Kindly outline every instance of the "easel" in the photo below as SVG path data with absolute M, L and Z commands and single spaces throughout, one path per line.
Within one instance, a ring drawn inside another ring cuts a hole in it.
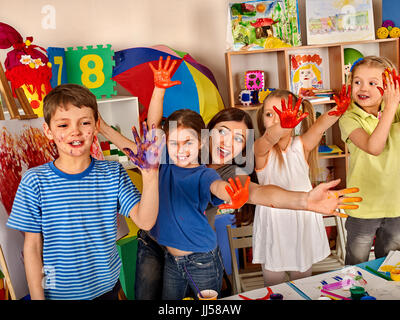
M 10 119 L 33 119 L 38 117 L 33 111 L 29 102 L 22 88 L 17 88 L 15 91 L 19 102 L 25 114 L 21 115 L 19 112 L 14 98 L 3 68 L 0 62 L 0 92 L 4 99 L 8 110 L 10 114 Z M 0 120 L 5 120 L 4 112 L 2 108 L 0 108 Z
M 15 89 L 17 98 L 25 114 L 23 115 L 20 114 L 7 79 L 5 75 L 4 70 L 0 62 L 0 92 L 3 97 L 8 110 L 10 114 L 10 119 L 33 119 L 38 117 L 33 111 L 27 98 L 22 88 Z M 0 267 L 4 275 L 5 282 L 6 296 L 6 300 L 8 297 L 8 293 L 12 300 L 16 300 L 16 296 L 11 280 L 6 261 L 0 244 Z M 5 120 L 4 112 L 2 105 L 0 108 L 0 120 Z

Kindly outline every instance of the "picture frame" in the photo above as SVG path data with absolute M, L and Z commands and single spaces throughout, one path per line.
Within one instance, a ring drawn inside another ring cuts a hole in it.
M 307 44 L 311 45 L 357 41 L 371 40 L 375 40 L 375 32 L 372 0 L 348 0 L 344 6 L 342 1 L 334 0 L 306 0 L 306 17 L 307 39 Z

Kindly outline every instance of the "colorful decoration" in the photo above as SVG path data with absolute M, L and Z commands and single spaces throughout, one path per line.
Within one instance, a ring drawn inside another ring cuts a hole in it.
M 264 72 L 260 70 L 253 70 L 251 71 L 246 71 L 245 74 L 245 88 L 249 90 L 260 90 L 264 89 Z
M 68 47 L 65 53 L 65 62 L 66 66 L 68 83 L 73 83 L 82 85 L 86 87 L 99 99 L 103 96 L 110 98 L 112 95 L 116 95 L 117 93 L 114 89 L 115 81 L 111 80 L 113 67 L 116 63 L 113 59 L 114 53 L 110 44 L 104 47 L 101 45 L 97 45 L 97 47 L 87 46 L 85 50 L 82 46 L 78 46 L 74 51 L 74 47 Z
M 255 50 L 267 48 L 275 48 L 295 46 L 301 45 L 301 41 L 298 14 L 297 0 L 267 0 L 265 1 L 251 1 L 240 3 L 233 3 L 229 4 L 229 17 L 230 27 L 232 34 L 229 38 L 229 49 L 234 50 Z
M 34 37 L 27 37 L 24 43 L 22 36 L 12 27 L 4 23 L 0 23 L 0 49 L 7 49 L 13 46 L 13 49 L 7 53 L 7 57 L 4 64 L 6 69 L 5 73 L 7 78 L 11 83 L 13 95 L 16 97 L 15 89 L 22 87 L 30 103 L 33 110 L 39 117 L 43 116 L 43 98 L 51 89 L 50 80 L 52 76 L 51 69 L 51 65 L 46 54 L 46 50 L 39 46 L 32 44 Z
M 347 86 L 347 92 L 346 89 L 346 85 L 344 84 L 343 83 L 342 89 L 339 95 L 339 97 L 335 95 L 334 94 L 333 98 L 335 101 L 337 106 L 337 110 L 328 112 L 328 115 L 335 116 L 341 116 L 347 109 L 351 102 L 351 85 Z
M 67 75 L 65 59 L 65 49 L 63 48 L 49 47 L 48 49 L 47 47 L 48 58 L 50 62 L 52 65 L 52 73 L 51 84 L 52 88 L 54 88 L 58 85 L 63 84 L 68 82 L 67 79 Z
M 274 88 L 265 88 L 267 89 L 260 90 L 258 93 L 258 95 L 259 103 L 263 103 L 263 102 L 268 95 L 273 91 L 276 89 Z
M 242 104 L 242 105 L 246 106 L 250 106 L 252 103 L 252 91 L 250 90 L 242 90 L 239 95 L 239 100 Z
M 211 71 L 205 66 L 199 63 L 187 53 L 175 50 L 163 45 L 150 47 L 140 47 L 123 50 L 115 53 L 115 57 L 116 64 L 113 71 L 113 75 L 112 79 L 129 91 L 133 95 L 138 97 L 139 101 L 144 107 L 140 112 L 140 121 L 144 121 L 147 117 L 147 113 L 154 86 L 154 75 L 148 63 L 152 63 L 153 66 L 157 66 L 160 56 L 165 60 L 169 55 L 171 61 L 177 61 L 170 75 L 172 81 L 181 81 L 181 85 L 174 86 L 165 91 L 163 106 L 163 115 L 167 118 L 173 111 L 184 108 L 188 108 L 197 112 L 201 115 L 206 123 L 218 112 L 224 108 L 224 104 L 220 95 L 216 81 Z
M 382 26 L 377 29 L 376 34 L 379 39 L 384 39 L 388 37 L 392 38 L 396 38 L 400 37 L 400 28 L 396 27 L 395 28 L 395 23 L 391 20 L 385 20 L 384 22 L 383 20 Z
M 294 107 L 293 104 L 293 96 L 289 94 L 288 101 L 288 105 L 286 108 L 286 103 L 284 98 L 281 99 L 281 101 L 282 111 L 281 111 L 274 106 L 272 107 L 279 116 L 282 129 L 283 128 L 295 128 L 304 118 L 308 116 L 308 112 L 300 113 L 299 114 L 299 109 L 301 105 L 302 101 L 302 98 L 298 98 L 297 102 Z

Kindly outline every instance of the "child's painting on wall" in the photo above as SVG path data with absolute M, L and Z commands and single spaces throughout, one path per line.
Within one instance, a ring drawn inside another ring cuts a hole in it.
M 229 23 L 227 37 L 229 45 L 227 49 L 232 50 L 257 50 L 267 48 L 275 48 L 295 46 L 301 45 L 297 0 L 267 0 L 263 1 L 250 1 L 239 3 L 229 3 L 229 15 L 228 19 Z
M 374 19 L 373 15 L 372 0 L 306 0 L 306 14 L 307 36 L 307 42 L 309 45 L 341 42 L 347 41 L 374 40 L 375 36 Z
M 323 89 L 322 70 L 322 58 L 317 54 L 306 54 L 302 55 L 290 55 L 291 79 L 291 91 L 303 97 L 314 96 L 313 89 Z

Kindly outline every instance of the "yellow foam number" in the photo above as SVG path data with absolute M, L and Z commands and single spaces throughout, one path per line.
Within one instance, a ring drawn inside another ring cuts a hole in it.
M 57 85 L 60 85 L 61 83 L 62 72 L 63 64 L 63 60 L 62 56 L 55 56 L 54 59 L 54 63 L 55 65 L 59 65 L 58 73 L 57 78 Z
M 82 57 L 80 61 L 80 68 L 82 72 L 81 80 L 83 85 L 90 89 L 100 88 L 104 83 L 105 79 L 105 76 L 103 72 L 103 61 L 99 55 L 89 54 Z

